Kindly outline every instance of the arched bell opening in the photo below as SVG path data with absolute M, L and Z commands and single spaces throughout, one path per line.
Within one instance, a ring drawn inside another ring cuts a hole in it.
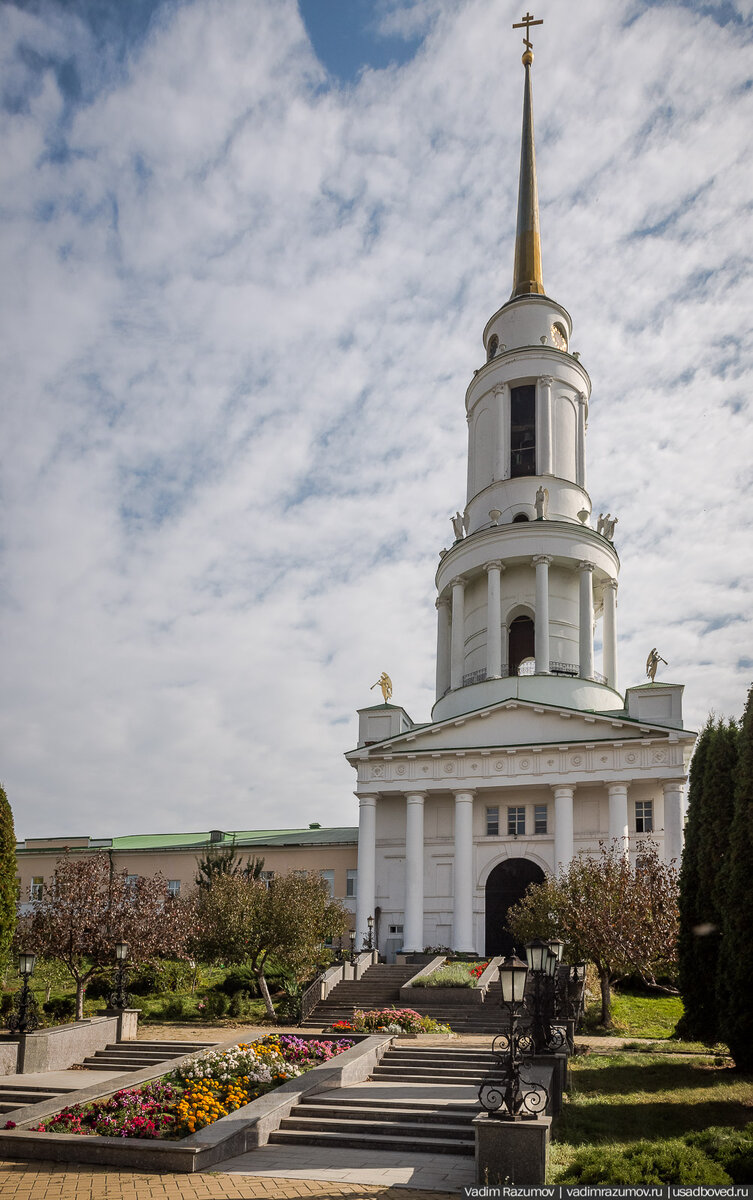
M 535 863 L 525 858 L 512 858 L 499 863 L 491 872 L 486 882 L 485 895 L 485 955 L 489 957 L 496 955 L 508 955 L 514 952 L 523 957 L 523 946 L 516 943 L 507 925 L 508 910 L 519 902 L 530 884 L 543 882 L 545 878 L 544 871 Z
M 535 657 L 535 627 L 533 619 L 525 615 L 520 615 L 510 622 L 508 637 L 508 656 L 509 672 L 510 676 L 517 675 L 520 664 L 525 659 Z

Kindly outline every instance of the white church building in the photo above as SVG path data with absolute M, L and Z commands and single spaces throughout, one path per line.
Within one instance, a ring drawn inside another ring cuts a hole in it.
M 429 722 L 416 724 L 401 707 L 386 703 L 359 710 L 359 742 L 346 756 L 357 772 L 359 811 L 357 922 L 359 942 L 374 915 L 380 951 L 441 946 L 482 955 L 509 951 L 513 943 L 505 927 L 506 912 L 530 883 L 614 838 L 634 860 L 646 835 L 656 840 L 665 859 L 679 859 L 683 842 L 684 787 L 695 734 L 682 728 L 682 685 L 651 681 L 620 694 L 617 676 L 617 594 L 620 563 L 614 543 L 614 521 L 594 520 L 586 479 L 586 434 L 591 384 L 584 366 L 570 349 L 572 324 L 569 312 L 545 294 L 542 277 L 532 106 L 530 43 L 526 43 L 524 104 L 513 290 L 510 299 L 490 318 L 482 334 L 487 363 L 473 375 L 465 397 L 469 432 L 467 505 L 453 520 L 456 541 L 441 557 L 436 577 L 437 636 L 436 699 Z M 595 669 L 594 626 L 602 620 L 602 671 Z

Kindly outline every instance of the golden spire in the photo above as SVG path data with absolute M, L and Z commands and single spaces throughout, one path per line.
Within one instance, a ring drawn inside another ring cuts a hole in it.
M 532 45 L 529 39 L 530 26 L 542 24 L 544 20 L 536 20 L 527 12 L 520 22 L 512 28 L 526 28 L 525 51 L 521 59 L 525 69 L 525 79 L 517 221 L 513 289 L 510 299 L 531 294 L 545 294 L 542 269 L 534 140 L 531 72 L 533 60 Z

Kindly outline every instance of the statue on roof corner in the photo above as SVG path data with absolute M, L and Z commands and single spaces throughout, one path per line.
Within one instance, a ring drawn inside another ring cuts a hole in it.
M 392 682 L 389 676 L 386 672 L 382 672 L 379 679 L 373 684 L 370 690 L 372 690 L 376 687 L 380 687 L 383 697 L 384 703 L 387 704 L 392 695 L 393 687 Z
M 647 659 L 646 668 L 646 674 L 652 683 L 654 684 L 657 668 L 660 661 L 665 665 L 669 665 L 657 652 L 656 646 L 650 652 Z
M 535 507 L 537 520 L 543 520 L 547 518 L 549 497 L 549 492 L 547 488 L 539 486 L 536 493 L 535 500 Z

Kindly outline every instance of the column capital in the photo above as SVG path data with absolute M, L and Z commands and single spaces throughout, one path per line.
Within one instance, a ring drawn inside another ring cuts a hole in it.
M 488 572 L 491 570 L 499 570 L 501 574 L 507 569 L 501 560 L 493 560 L 487 563 L 486 562 L 484 569 Z
M 542 375 L 538 377 L 539 382 L 544 386 L 551 387 L 554 382 L 554 378 L 549 375 Z
M 414 804 L 418 803 L 423 804 L 425 800 L 426 793 L 421 791 L 410 791 L 405 793 L 406 802 L 409 804 L 414 803 Z
M 495 396 L 499 396 L 504 394 L 506 390 L 508 390 L 510 384 L 504 383 L 498 383 L 493 386 L 492 391 Z
M 595 564 L 584 561 L 580 561 L 577 565 L 577 570 L 580 572 L 593 572 L 595 568 Z
M 435 606 L 438 610 L 441 607 L 449 607 L 450 603 L 449 597 L 442 595 L 435 600 Z
M 587 401 L 587 394 L 584 392 L 578 392 L 577 395 L 578 400 L 581 405 L 585 405 Z
M 662 781 L 661 785 L 665 796 L 667 792 L 675 790 L 681 790 L 687 782 L 687 776 L 681 776 L 673 779 Z
M 616 592 L 618 589 L 618 580 L 615 578 L 608 578 L 603 584 L 604 589 L 611 589 Z
M 574 786 L 558 785 L 550 785 L 555 798 L 562 797 L 573 799 L 575 790 Z
M 551 564 L 553 560 L 553 556 L 544 554 L 540 554 L 538 555 L 534 555 L 531 560 L 534 565 L 543 564 L 547 565 Z
M 454 588 L 454 587 L 459 586 L 464 588 L 466 581 L 464 575 L 460 575 L 453 578 L 450 582 L 450 586 Z
M 460 789 L 458 790 L 453 790 L 453 795 L 456 800 L 463 798 L 471 800 L 475 799 L 476 789 Z
M 607 782 L 608 795 L 610 796 L 623 793 L 627 795 L 630 784 L 626 782 L 615 782 L 611 783 Z
M 375 807 L 380 793 L 371 793 L 373 794 L 358 795 L 359 807 Z

